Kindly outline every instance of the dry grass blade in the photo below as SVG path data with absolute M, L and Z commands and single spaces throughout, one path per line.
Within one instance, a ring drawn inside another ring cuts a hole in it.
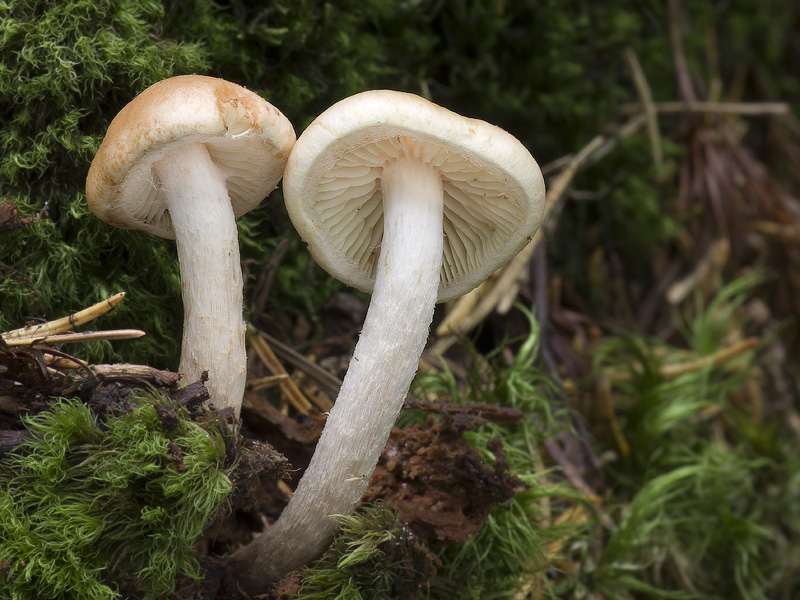
M 247 381 L 247 389 L 251 391 L 260 391 L 274 387 L 279 385 L 289 378 L 285 373 L 280 375 L 274 375 L 252 379 Z
M 800 244 L 800 227 L 791 224 L 774 222 L 767 220 L 757 220 L 749 223 L 748 228 L 752 231 L 774 239 L 776 241 L 787 244 Z
M 760 341 L 756 338 L 747 338 L 736 343 L 713 354 L 691 361 L 667 365 L 662 366 L 659 370 L 660 374 L 666 379 L 673 379 L 692 372 L 699 371 L 708 367 L 717 368 L 733 360 L 748 351 L 756 347 Z
M 629 47 L 624 50 L 625 59 L 631 71 L 636 89 L 645 115 L 647 120 L 647 130 L 650 143 L 653 160 L 656 166 L 660 167 L 663 162 L 661 143 L 657 114 L 653 101 L 651 92 L 639 60 L 633 50 Z
M 588 502 L 598 506 L 602 504 L 602 500 L 588 484 L 584 480 L 579 471 L 570 461 L 556 440 L 552 438 L 544 441 L 544 446 L 548 453 L 558 466 L 562 469 L 563 473 L 571 483 L 581 494 Z
M 464 316 L 458 321 L 452 320 L 448 322 L 449 333 L 438 339 L 430 349 L 433 354 L 442 354 L 457 340 L 457 336 L 468 332 L 474 328 L 502 303 L 509 307 L 513 302 L 513 298 L 509 299 L 509 294 L 514 295 L 518 289 L 517 283 L 527 270 L 538 245 L 551 225 L 548 221 L 549 217 L 562 200 L 570 184 L 580 168 L 605 156 L 617 143 L 621 138 L 631 135 L 640 129 L 645 123 L 645 116 L 640 114 L 627 121 L 614 135 L 598 135 L 568 162 L 566 166 L 555 179 L 547 192 L 543 223 L 529 244 L 507 264 L 472 292 L 454 302 L 451 311 Z M 464 310 L 463 305 L 470 306 L 470 310 Z
M 700 114 L 723 115 L 754 116 L 776 116 L 789 115 L 792 109 L 787 103 L 777 102 L 754 102 L 750 103 L 742 102 L 672 101 L 666 102 L 657 102 L 652 105 L 655 112 L 659 114 Z M 620 111 L 624 114 L 632 114 L 638 112 L 643 108 L 640 104 L 626 104 L 621 107 Z
M 722 238 L 712 244 L 705 255 L 690 274 L 670 286 L 665 296 L 671 305 L 680 304 L 691 292 L 699 287 L 709 287 L 709 283 L 714 274 L 718 274 L 727 263 L 730 255 L 730 245 L 727 238 Z
M 126 293 L 121 292 L 105 300 L 73 314 L 56 320 L 3 333 L 2 337 L 7 340 L 26 338 L 40 339 L 45 336 L 65 332 L 91 321 L 109 311 L 121 302 Z
M 623 459 L 627 459 L 630 455 L 630 447 L 624 435 L 616 417 L 616 412 L 612 392 L 611 382 L 606 378 L 600 378 L 595 382 L 594 391 L 594 395 L 595 405 L 594 410 L 601 422 L 605 424 L 611 435 L 618 452 Z
M 735 193 L 729 193 L 729 182 L 728 175 L 721 170 L 719 166 L 720 160 L 719 151 L 710 138 L 706 130 L 699 131 L 705 158 L 705 167 L 698 175 L 704 180 L 706 193 L 718 226 L 724 235 L 734 242 L 739 239 L 737 225 L 731 221 L 736 221 L 737 213 L 733 204 L 736 197 Z
M 289 246 L 289 239 L 283 239 L 277 245 L 273 251 L 267 264 L 261 273 L 257 281 L 253 295 L 253 304 L 258 312 L 262 312 L 266 306 L 269 295 L 276 275 L 281 262 Z
M 277 383 L 291 405 L 300 413 L 304 415 L 309 415 L 312 405 L 295 383 L 288 375 L 266 341 L 259 333 L 250 338 L 250 342 L 252 347 L 261 361 L 274 376 L 285 376 Z
M 284 361 L 314 380 L 329 396 L 333 397 L 337 396 L 342 383 L 340 379 L 293 349 L 266 333 L 258 329 L 251 327 L 251 330 L 255 332 L 267 341 L 274 353 Z M 323 412 L 329 410 L 333 404 L 325 406 L 318 406 Z
M 119 329 L 121 330 L 93 331 L 47 335 L 39 335 L 35 337 L 15 338 L 5 340 L 9 346 L 28 346 L 36 344 L 56 344 L 82 342 L 90 341 L 136 339 L 147 334 L 144 331 L 132 329 Z
M 659 375 L 666 380 L 675 379 L 684 375 L 708 368 L 717 368 L 732 361 L 743 354 L 755 348 L 759 343 L 758 338 L 747 338 L 707 356 L 688 361 L 662 365 L 658 370 Z M 641 373 L 641 367 L 635 363 L 632 367 L 633 372 L 606 371 L 606 377 L 612 382 L 628 381 L 632 379 L 636 373 Z
M 693 102 L 698 99 L 691 81 L 691 76 L 687 64 L 682 41 L 682 32 L 680 10 L 680 4 L 678 0 L 668 0 L 667 4 L 669 24 L 669 30 L 671 46 L 673 54 L 673 60 L 678 86 L 679 94 L 682 99 L 689 102 Z
M 478 303 L 480 299 L 481 291 L 481 287 L 479 286 L 457 300 L 453 302 L 452 307 L 437 328 L 435 332 L 437 336 L 443 336 L 457 332 L 459 323 L 466 319 Z

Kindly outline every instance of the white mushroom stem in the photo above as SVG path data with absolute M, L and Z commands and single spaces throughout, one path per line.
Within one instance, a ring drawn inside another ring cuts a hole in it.
M 266 583 L 277 579 L 319 557 L 330 544 L 337 525 L 331 515 L 349 514 L 361 499 L 405 399 L 427 339 L 438 291 L 443 245 L 442 233 L 443 195 L 440 175 L 414 158 L 405 158 L 384 168 L 382 178 L 384 210 L 384 231 L 373 294 L 362 331 L 337 399 L 328 419 L 310 464 L 287 507 L 276 522 L 252 543 L 234 555 L 232 563 L 242 588 L 250 593 L 263 592 Z
M 199 379 L 203 371 L 208 371 L 209 378 L 206 384 L 212 402 L 218 408 L 232 407 L 238 416 L 243 397 L 246 374 L 245 325 L 242 316 L 243 292 L 237 227 L 224 176 L 214 163 L 203 144 L 194 143 L 170 151 L 153 167 L 168 198 L 168 207 L 174 228 L 180 267 L 184 314 L 182 349 L 179 369 L 185 383 Z

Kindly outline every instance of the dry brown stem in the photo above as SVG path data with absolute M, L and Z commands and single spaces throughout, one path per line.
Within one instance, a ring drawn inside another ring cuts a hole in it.
M 630 47 L 626 47 L 624 52 L 625 58 L 631 71 L 634 82 L 641 105 L 647 120 L 647 130 L 654 164 L 658 167 L 662 166 L 663 160 L 659 128 L 656 109 L 655 108 L 650 88 L 640 63 L 634 51 Z
M 747 338 L 707 356 L 688 361 L 663 365 L 659 367 L 658 372 L 663 379 L 675 379 L 681 376 L 708 368 L 717 368 L 731 361 L 760 344 L 758 338 Z M 606 376 L 613 382 L 627 381 L 633 378 L 634 374 L 642 372 L 638 365 L 632 365 L 632 372 L 607 372 Z
M 31 336 L 23 338 L 10 338 L 5 341 L 10 346 L 26 346 L 36 344 L 55 344 L 70 343 L 90 341 L 134 339 L 147 335 L 144 331 L 132 329 L 122 329 L 118 330 L 98 331 L 92 331 L 46 335 Z
M 264 338 L 277 356 L 312 379 L 331 397 L 337 397 L 342 381 L 326 370 L 285 344 L 276 339 L 265 332 L 251 326 L 251 330 Z M 329 400 L 327 405 L 321 405 L 315 402 L 323 412 L 329 410 L 332 405 Z
M 126 293 L 121 292 L 103 301 L 68 316 L 41 324 L 28 326 L 23 328 L 3 333 L 2 337 L 10 343 L 10 340 L 25 338 L 41 339 L 46 336 L 72 330 L 75 327 L 85 324 L 109 311 L 121 302 Z
M 250 338 L 251 347 L 255 350 L 258 357 L 271 373 L 276 376 L 286 376 L 278 382 L 278 384 L 291 405 L 300 413 L 304 415 L 310 414 L 311 404 L 294 382 L 288 375 L 265 339 L 257 333 Z
M 742 102 L 666 101 L 668 102 L 657 102 L 652 105 L 653 110 L 659 114 L 708 114 L 746 116 L 780 116 L 790 114 L 791 108 L 787 103 L 779 102 L 754 102 L 750 103 Z M 642 110 L 642 104 L 624 104 L 619 111 L 624 114 L 633 114 Z

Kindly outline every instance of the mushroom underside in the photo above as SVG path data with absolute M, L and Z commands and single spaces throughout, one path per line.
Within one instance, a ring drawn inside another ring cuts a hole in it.
M 407 136 L 397 136 L 355 148 L 345 153 L 320 178 L 312 207 L 319 220 L 319 230 L 324 231 L 332 250 L 348 262 L 357 265 L 363 279 L 373 279 L 377 268 L 378 251 L 383 238 L 383 194 L 381 180 L 384 164 L 410 157 L 419 160 L 437 172 L 442 179 L 444 240 L 440 282 L 448 286 L 469 272 L 483 270 L 506 245 L 523 219 L 523 209 L 514 192 L 501 176 L 434 142 L 417 140 Z

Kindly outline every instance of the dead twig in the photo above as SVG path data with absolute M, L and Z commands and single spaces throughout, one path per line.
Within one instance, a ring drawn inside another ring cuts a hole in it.
M 31 223 L 37 222 L 49 215 L 50 201 L 45 202 L 42 209 L 36 214 L 24 217 L 19 217 L 19 209 L 13 201 L 3 199 L 0 203 L 0 234 L 7 233 L 14 230 L 22 228 Z
M 693 360 L 663 365 L 659 367 L 658 372 L 662 378 L 668 380 L 675 379 L 684 375 L 710 368 L 717 368 L 731 361 L 756 347 L 759 343 L 758 338 L 746 338 L 726 348 L 721 349 L 715 353 Z M 641 372 L 641 366 L 634 364 L 631 371 L 625 372 L 609 371 L 604 374 L 613 382 L 628 381 Z
M 173 387 L 177 385 L 181 378 L 180 374 L 170 371 L 156 369 L 152 367 L 144 365 L 121 363 L 107 364 L 93 365 L 89 368 L 99 381 L 115 381 L 132 384 L 148 383 L 160 387 Z

